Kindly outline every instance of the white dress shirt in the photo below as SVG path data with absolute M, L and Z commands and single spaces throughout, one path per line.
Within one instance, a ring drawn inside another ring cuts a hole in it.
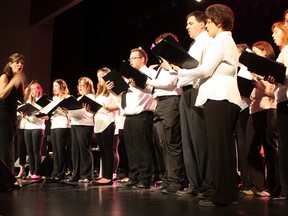
M 158 77 L 155 79 L 149 80 L 149 85 L 156 89 L 154 89 L 153 97 L 156 98 L 160 96 L 164 96 L 179 95 L 182 93 L 182 89 L 178 87 L 177 86 L 178 77 L 179 76 L 170 74 L 170 72 L 161 67 L 159 67 L 157 71 L 157 73 L 159 73 Z
M 152 87 L 147 85 L 144 90 L 137 87 L 137 88 L 130 85 L 130 86 L 126 94 L 126 105 L 124 109 L 121 106 L 121 113 L 124 115 L 135 115 L 140 113 L 144 111 L 153 111 L 154 113 L 156 106 L 156 100 L 152 97 L 151 92 L 152 94 Z M 156 75 L 156 71 L 152 69 L 145 66 L 139 69 L 142 72 L 153 79 L 154 79 Z
M 193 44 L 190 48 L 188 52 L 190 56 L 191 56 L 199 62 L 199 65 L 201 65 L 207 51 L 211 45 L 212 39 L 205 30 L 204 32 L 200 33 L 195 39 L 195 40 Z M 184 87 L 182 86 L 192 85 L 197 88 L 199 87 L 199 81 L 201 80 L 194 80 L 190 79 L 187 77 L 179 77 L 178 84 L 177 82 L 178 87 Z

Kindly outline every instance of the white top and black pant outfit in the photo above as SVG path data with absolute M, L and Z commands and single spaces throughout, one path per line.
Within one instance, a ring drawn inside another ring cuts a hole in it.
M 63 179 L 65 178 L 66 168 L 68 155 L 67 154 L 67 150 L 68 146 L 70 143 L 71 130 L 70 119 L 67 113 L 65 113 L 59 106 L 52 114 L 51 119 L 50 117 L 51 123 L 51 128 L 50 133 L 53 155 L 53 171 L 50 178 L 54 178 L 58 180 Z M 53 97 L 53 102 L 58 103 L 62 100 L 61 99 L 56 97 Z
M 93 172 L 94 170 L 93 161 L 93 157 L 91 145 L 91 141 L 93 132 L 94 122 L 92 113 L 88 112 L 83 108 L 76 110 L 69 110 L 69 115 L 71 119 L 71 136 L 72 152 L 72 156 L 73 176 L 67 181 L 74 182 L 79 181 L 83 183 L 87 183 L 94 178 Z M 94 100 L 95 100 L 95 96 L 92 94 L 87 94 L 86 96 Z
M 181 133 L 183 149 L 184 163 L 187 177 L 190 185 L 187 191 L 177 192 L 177 194 L 181 196 L 188 192 L 192 195 L 199 193 L 208 193 L 212 186 L 212 178 L 210 168 L 208 161 L 208 144 L 205 124 L 203 107 L 198 107 L 194 105 L 198 94 L 199 87 L 204 81 L 200 79 L 195 80 L 179 77 L 178 86 L 182 87 L 183 91 L 181 98 L 179 107 L 180 113 Z M 199 34 L 190 48 L 188 52 L 192 57 L 199 61 L 199 64 L 201 64 L 205 55 L 211 44 L 211 40 L 212 40 L 206 31 Z
M 125 115 L 125 119 L 123 133 L 127 154 L 129 165 L 129 182 L 124 186 L 134 186 L 139 189 L 150 188 L 150 184 L 152 176 L 153 170 L 153 155 L 152 151 L 153 147 L 153 117 L 155 109 L 156 103 L 155 99 L 153 99 L 151 93 L 153 88 L 147 87 L 144 89 L 137 88 L 130 85 L 130 86 L 126 94 L 126 106 L 123 102 L 124 98 L 121 98 L 121 112 Z M 140 69 L 142 72 L 151 77 L 156 74 L 155 71 L 151 71 L 145 66 Z
M 202 65 L 194 69 L 189 70 L 181 69 L 177 72 L 180 76 L 195 80 L 199 78 L 204 78 L 211 77 L 200 86 L 195 106 L 203 106 L 208 140 L 208 150 L 209 162 L 211 167 L 212 177 L 212 184 L 214 191 L 208 199 L 217 205 L 229 205 L 238 199 L 238 190 L 237 185 L 238 181 L 236 171 L 236 152 L 234 140 L 235 129 L 240 110 L 241 98 L 237 84 L 238 50 L 230 32 L 226 31 L 220 33 L 213 39 L 212 44 L 206 54 Z
M 39 176 L 40 174 L 40 169 L 42 153 L 42 146 L 44 138 L 45 130 L 45 120 L 37 117 L 33 115 L 29 116 L 26 116 L 25 128 L 24 135 L 26 146 L 28 154 L 29 164 L 29 171 L 31 175 L 35 175 Z M 32 105 L 39 109 L 42 108 L 38 105 L 36 104 Z
M 113 146 L 114 142 L 115 120 L 115 111 L 109 111 L 103 108 L 99 109 L 94 116 L 94 123 L 95 121 L 94 130 L 96 134 L 96 141 L 99 147 L 100 151 L 100 156 L 102 160 L 102 177 L 107 179 L 111 179 L 111 185 L 112 183 L 114 161 L 114 157 Z M 96 102 L 100 104 L 108 107 L 115 106 L 114 99 L 115 101 L 115 96 L 112 94 L 108 94 L 110 95 L 106 97 L 101 94 L 96 97 Z
M 155 114 L 156 118 L 156 123 L 154 119 L 154 126 L 156 130 L 159 141 L 159 144 L 162 150 L 163 159 L 165 168 L 165 174 L 162 183 L 163 193 L 174 193 L 178 190 L 182 188 L 181 184 L 183 179 L 184 172 L 184 168 L 182 146 L 181 140 L 180 121 L 179 106 L 180 96 L 182 92 L 182 88 L 177 88 L 177 83 L 178 77 L 175 75 L 170 75 L 169 71 L 167 71 L 160 66 L 157 71 L 157 77 L 154 79 L 149 81 L 149 85 L 154 88 L 153 97 L 156 98 L 157 102 L 156 110 Z

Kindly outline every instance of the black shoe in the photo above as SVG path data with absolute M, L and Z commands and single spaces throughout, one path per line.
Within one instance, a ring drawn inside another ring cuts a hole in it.
M 205 197 L 203 193 L 199 192 L 198 191 L 197 198 L 200 199 L 205 199 Z
M 200 199 L 199 202 L 199 206 L 208 207 L 215 207 L 216 205 L 211 201 L 203 199 Z
M 140 182 L 138 183 L 133 186 L 132 185 L 132 189 L 136 190 L 139 189 L 150 189 L 150 185 L 151 184 L 147 183 Z
M 178 191 L 182 189 L 182 188 L 181 184 L 174 183 L 170 183 L 172 184 L 169 184 L 167 188 L 163 189 L 161 192 L 165 194 L 174 194 Z
M 79 179 L 74 178 L 71 178 L 67 179 L 67 182 L 78 182 Z
M 276 196 L 272 196 L 272 200 L 278 201 L 279 200 L 288 200 L 288 194 L 287 189 L 286 189 L 283 187 L 280 192 L 280 194 Z
M 168 187 L 161 190 L 162 193 L 167 194 L 174 194 L 179 190 L 177 188 L 169 187 L 168 185 Z
M 138 183 L 136 181 L 128 180 L 128 181 L 123 183 L 119 183 L 118 182 L 117 187 L 124 188 L 128 188 L 136 185 Z
M 61 178 L 56 177 L 54 178 L 49 179 L 53 182 L 58 182 L 62 180 Z
M 198 192 L 196 189 L 188 189 L 186 190 L 178 190 L 176 193 L 176 195 L 183 197 L 190 197 L 197 196 Z
M 200 199 L 199 202 L 199 206 L 208 207 L 217 207 L 215 206 L 221 207 L 225 207 L 238 205 L 238 201 L 231 202 L 230 204 L 226 204 L 220 205 L 222 204 L 216 204 L 209 200 L 205 199 Z
M 158 186 L 151 188 L 151 191 L 158 192 L 160 192 L 164 189 L 168 187 L 166 186 L 161 185 L 159 186 Z

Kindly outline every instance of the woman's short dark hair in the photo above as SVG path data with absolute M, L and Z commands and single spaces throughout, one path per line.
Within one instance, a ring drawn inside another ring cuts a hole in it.
M 215 4 L 208 6 L 205 11 L 205 13 L 207 17 L 207 19 L 209 19 L 214 23 L 217 25 L 219 25 L 220 24 L 223 30 L 228 31 L 232 31 L 234 24 L 234 13 L 228 6 L 221 4 Z

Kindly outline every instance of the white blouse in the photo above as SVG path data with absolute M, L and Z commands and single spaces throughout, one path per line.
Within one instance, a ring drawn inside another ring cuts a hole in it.
M 68 111 L 68 112 L 71 119 L 71 126 L 74 125 L 92 126 L 94 126 L 94 121 L 93 114 L 85 110 L 85 108 L 81 108 L 83 109 L 71 110 Z M 95 95 L 91 94 L 87 94 L 86 96 L 93 100 L 95 100 Z M 77 100 L 78 100 L 82 97 L 78 97 Z
M 115 121 L 115 112 L 113 111 L 109 111 L 107 110 L 102 107 L 102 108 L 98 110 L 95 114 L 94 119 L 95 124 L 94 125 L 94 132 L 96 133 L 100 133 L 104 131 L 111 123 Z M 104 105 L 108 107 L 115 106 L 117 103 L 115 96 L 113 94 L 109 94 L 107 97 L 102 94 L 101 94 L 96 97 L 96 102 L 104 106 Z
M 218 34 L 213 40 L 211 46 L 207 52 L 203 61 L 203 64 L 193 69 L 188 70 L 186 69 L 180 69 L 177 74 L 181 77 L 186 77 L 195 80 L 201 78 L 209 78 L 200 86 L 199 91 L 195 105 L 198 106 L 202 106 L 208 99 L 215 100 L 226 100 L 239 106 L 241 105 L 241 97 L 238 89 L 237 80 L 238 56 L 239 56 L 237 48 L 232 36 L 231 32 L 226 31 Z
M 286 74 L 286 81 L 284 85 L 280 84 L 278 84 L 275 90 L 274 94 L 277 101 L 277 103 L 283 102 L 288 100 L 288 45 L 286 45 L 281 51 L 276 61 L 281 63 L 285 65 L 287 67 Z
M 25 129 L 40 129 L 44 130 L 46 125 L 45 124 L 45 120 L 41 118 L 38 118 L 34 115 L 30 115 L 32 116 L 25 116 Z M 40 110 L 41 109 L 41 105 L 40 107 L 39 105 L 35 103 L 35 104 L 32 105 L 36 107 L 36 108 Z
M 53 113 L 50 119 L 51 121 L 51 129 L 62 128 L 71 128 L 70 122 L 70 118 L 68 114 L 63 111 L 62 108 L 58 107 Z M 61 101 L 64 100 L 58 97 L 53 97 L 53 101 L 57 104 Z

